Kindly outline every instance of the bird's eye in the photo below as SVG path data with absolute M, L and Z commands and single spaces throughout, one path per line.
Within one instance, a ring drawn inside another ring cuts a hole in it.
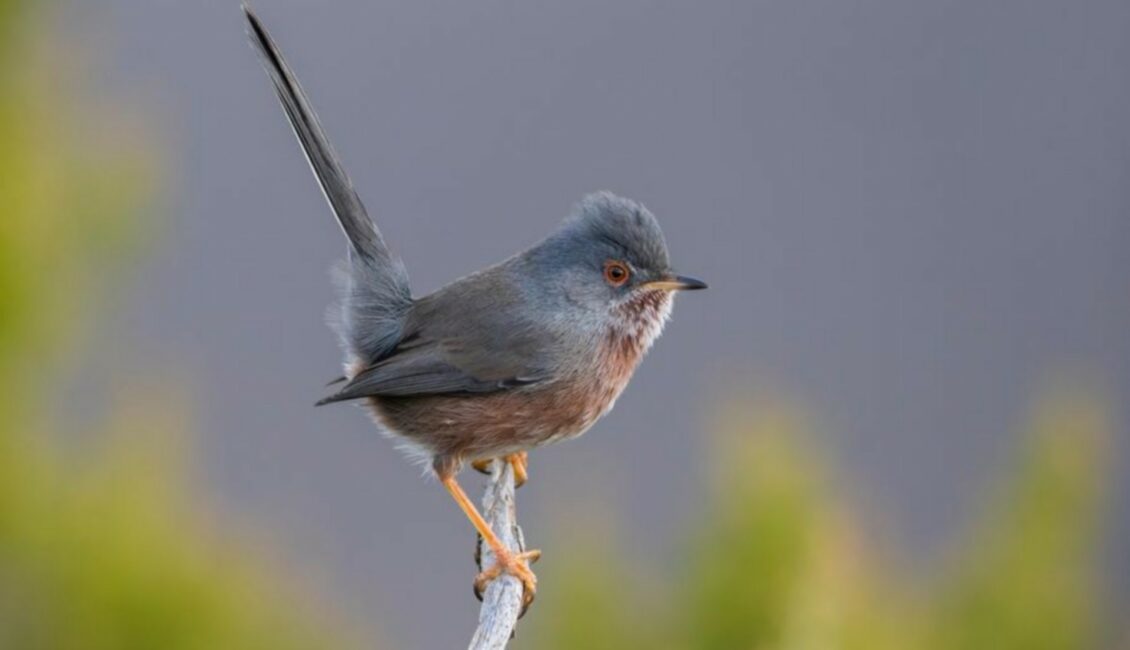
M 625 263 L 617 261 L 610 261 L 605 263 L 604 268 L 604 278 L 611 286 L 618 287 L 624 285 L 628 280 L 630 276 L 630 271 Z

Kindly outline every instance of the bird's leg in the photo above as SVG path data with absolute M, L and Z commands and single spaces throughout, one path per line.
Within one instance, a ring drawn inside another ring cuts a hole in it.
M 528 453 L 524 451 L 507 455 L 501 458 L 512 465 L 515 477 L 515 488 L 520 487 L 526 483 L 528 479 Z M 474 469 L 484 474 L 490 474 L 490 464 L 494 459 L 489 458 L 473 461 L 471 464 Z
M 523 584 L 523 611 L 533 601 L 536 591 L 536 577 L 529 567 L 529 563 L 536 561 L 542 553 L 538 550 L 534 550 L 515 553 L 509 550 L 498 538 L 459 485 L 453 474 L 440 477 L 441 482 L 468 518 L 481 537 L 491 548 L 495 556 L 495 563 L 480 573 L 474 581 L 475 594 L 480 596 L 488 583 L 503 573 L 508 573 L 516 577 Z

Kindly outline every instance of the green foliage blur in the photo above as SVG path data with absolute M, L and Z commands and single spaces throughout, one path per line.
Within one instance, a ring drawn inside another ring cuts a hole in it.
M 31 3 L 0 0 L 0 173 L 0 537 L 0 648 L 15 650 L 183 649 L 260 648 L 295 649 L 345 646 L 335 627 L 311 614 L 312 608 L 286 597 L 251 553 L 211 534 L 187 496 L 176 452 L 183 420 L 173 401 L 155 394 L 119 409 L 91 444 L 65 454 L 48 409 L 71 363 L 82 360 L 81 339 L 89 327 L 92 312 L 142 238 L 156 178 L 151 151 L 133 127 L 98 111 L 73 89 L 82 87 L 63 44 L 46 42 L 45 16 Z
M 157 176 L 151 148 L 132 125 L 93 110 L 84 100 L 60 47 L 44 47 L 44 18 L 38 7 L 20 0 L 0 0 L 0 246 L 0 648 L 23 650 L 318 648 L 346 647 L 339 623 L 326 621 L 317 605 L 291 596 L 248 549 L 214 534 L 186 495 L 182 451 L 184 418 L 175 400 L 156 394 L 121 407 L 78 454 L 60 443 L 49 401 L 80 349 L 100 299 L 107 295 L 148 232 Z M 728 417 L 719 427 L 710 473 L 714 483 L 679 556 L 652 571 L 644 571 L 594 526 L 588 547 L 548 549 L 554 562 L 541 572 L 540 600 L 521 625 L 515 647 L 554 649 L 853 650 L 1072 650 L 1101 647 L 1128 637 L 1105 628 L 1096 565 L 1108 426 L 1102 406 L 1082 395 L 1051 397 L 1036 411 L 1013 468 L 985 503 L 980 520 L 930 575 L 907 573 L 891 549 L 849 509 L 800 418 L 777 402 Z
M 823 463 L 804 441 L 811 440 L 803 419 L 774 401 L 747 413 L 732 414 L 718 439 L 711 468 L 715 488 L 676 566 L 646 572 L 630 564 L 631 554 L 605 545 L 606 533 L 598 528 L 585 551 L 556 559 L 554 571 L 542 570 L 538 610 L 514 646 L 532 648 L 760 650 L 1076 650 L 1105 647 L 1130 637 L 1105 625 L 1098 580 L 1099 518 L 1105 472 L 1103 453 L 1111 432 L 1101 404 L 1073 390 L 1051 395 L 1036 410 L 1014 466 L 983 505 L 982 516 L 933 575 L 906 574 L 897 553 L 852 514 Z

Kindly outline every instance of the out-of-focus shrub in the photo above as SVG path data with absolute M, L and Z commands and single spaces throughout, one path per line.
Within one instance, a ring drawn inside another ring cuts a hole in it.
M 1058 395 L 1039 406 L 1025 447 L 1020 450 L 1018 469 L 990 502 L 979 527 L 948 573 L 931 622 L 935 649 L 1061 650 L 1100 647 L 1097 614 L 1101 607 L 1095 587 L 1098 510 L 1106 471 L 1105 456 L 1108 426 L 1102 410 L 1092 401 L 1077 395 Z
M 340 647 L 342 634 L 298 598 L 284 596 L 280 579 L 268 579 L 266 567 L 243 548 L 211 535 L 182 488 L 180 453 L 184 420 L 174 402 L 154 393 L 137 396 L 95 436 L 67 454 L 58 448 L 57 419 L 45 415 L 67 399 L 60 388 L 74 359 L 83 359 L 80 342 L 96 305 L 122 261 L 135 251 L 143 221 L 154 217 L 145 210 L 153 182 L 151 149 L 130 125 L 101 114 L 85 102 L 62 43 L 46 47 L 40 7 L 12 0 L 0 0 L 0 213 L 0 648 L 45 650 L 278 648 L 287 649 Z
M 631 565 L 623 551 L 609 545 L 598 552 L 558 554 L 556 570 L 543 572 L 544 591 L 561 591 L 544 599 L 516 646 L 547 650 L 571 648 L 698 648 L 710 650 L 936 649 L 1075 650 L 1100 647 L 1112 637 L 1102 631 L 1096 590 L 1097 526 L 1104 472 L 1103 451 L 1109 432 L 1103 409 L 1096 401 L 1077 396 L 1053 396 L 1043 402 L 1020 444 L 1019 461 L 1004 474 L 969 536 L 953 542 L 951 553 L 937 563 L 932 577 L 908 575 L 890 559 L 891 547 L 865 529 L 810 446 L 809 433 L 796 413 L 767 402 L 751 413 L 733 413 L 715 440 L 712 497 L 701 515 L 688 522 L 687 550 L 673 564 L 645 576 L 624 571 Z

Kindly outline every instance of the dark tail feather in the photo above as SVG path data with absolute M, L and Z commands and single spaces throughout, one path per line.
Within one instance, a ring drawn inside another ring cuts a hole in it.
M 363 395 L 344 396 L 340 394 L 334 394 L 319 400 L 313 405 L 317 407 L 323 406 L 334 403 L 356 399 L 360 399 Z
M 262 57 L 282 105 L 312 169 L 339 223 L 351 245 L 351 255 L 356 254 L 378 268 L 394 263 L 379 231 L 367 213 L 340 161 L 321 127 L 309 101 L 292 71 L 269 34 L 249 7 L 244 4 L 243 9 L 249 24 L 249 36 Z
M 378 229 L 368 215 L 341 163 L 324 133 L 304 92 L 270 36 L 250 8 L 244 5 L 251 40 L 260 54 L 294 132 L 341 228 L 349 240 L 349 263 L 340 279 L 341 301 L 332 313 L 331 324 L 338 333 L 347 352 L 347 362 L 370 363 L 383 357 L 399 340 L 404 318 L 412 302 L 407 274 L 402 263 L 390 253 Z

